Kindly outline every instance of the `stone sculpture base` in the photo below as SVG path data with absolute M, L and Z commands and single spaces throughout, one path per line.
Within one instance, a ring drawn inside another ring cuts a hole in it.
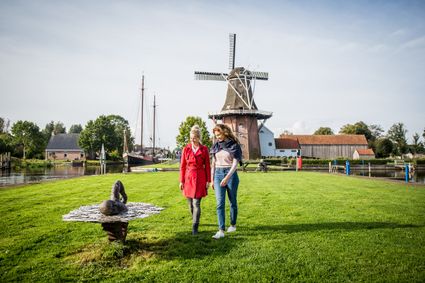
M 109 242 L 118 241 L 120 241 L 125 242 L 125 241 L 127 234 L 128 226 L 128 222 L 115 222 L 113 223 L 102 223 L 102 227 L 103 229 L 107 234 Z
M 103 230 L 107 233 L 109 242 L 118 241 L 125 241 L 127 234 L 128 225 L 129 221 L 148 217 L 152 215 L 159 214 L 163 208 L 154 206 L 154 205 L 146 203 L 127 203 L 128 210 L 117 215 L 107 216 L 102 214 L 99 209 L 99 205 L 95 205 L 83 206 L 63 216 L 63 221 L 73 221 L 84 222 L 101 223 Z

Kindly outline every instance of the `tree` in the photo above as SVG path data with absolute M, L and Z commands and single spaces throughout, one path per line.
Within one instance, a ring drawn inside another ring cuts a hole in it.
M 54 125 L 53 133 L 56 135 L 59 134 L 66 133 L 66 128 L 62 122 L 57 121 Z
M 384 132 L 383 128 L 380 125 L 374 124 L 368 126 L 371 133 L 371 137 L 368 141 L 368 145 L 370 149 L 371 147 L 375 152 L 376 150 L 376 140 L 382 137 L 382 133 Z
M 391 140 L 387 138 L 380 138 L 376 140 L 376 146 L 375 153 L 377 158 L 384 158 L 389 157 L 393 150 L 393 144 Z
M 123 153 L 124 143 L 124 132 L 126 135 L 127 144 L 129 152 L 130 150 L 131 152 L 134 146 L 134 139 L 131 135 L 131 129 L 130 129 L 128 121 L 126 120 L 122 117 L 118 115 L 109 115 L 108 118 L 113 126 L 115 130 L 116 136 L 117 138 L 116 143 L 118 147 L 117 150 L 121 157 Z
M 123 152 L 124 130 L 126 131 L 127 139 L 130 148 L 134 140 L 131 136 L 131 132 L 127 120 L 117 115 L 108 115 L 110 116 L 101 115 L 94 121 L 90 120 L 85 127 L 85 129 L 80 133 L 79 144 L 89 155 L 92 159 L 95 153 L 100 151 L 102 144 L 104 145 L 105 151 L 110 152 L 117 151 L 120 156 L 121 156 Z
M 374 140 L 375 140 L 381 137 L 383 132 L 384 132 L 383 128 L 379 125 L 375 124 L 373 124 L 369 126 L 369 129 L 371 133 L 371 139 Z
M 367 124 L 366 125 L 363 121 L 359 121 L 353 125 L 351 124 L 347 124 L 342 127 L 341 128 L 339 132 L 339 133 L 344 134 L 352 134 L 361 135 L 361 134 L 365 135 L 365 136 L 367 140 L 368 141 L 372 139 L 372 133 Z
M 52 134 L 57 135 L 57 134 L 66 133 L 66 129 L 63 123 L 59 121 L 56 122 L 52 121 L 47 124 L 42 132 L 45 141 L 45 145 L 47 145 L 52 135 Z
M 331 128 L 329 127 L 321 127 L 315 131 L 314 134 L 315 135 L 334 135 L 334 134 Z
M 407 130 L 405 128 L 403 123 L 397 123 L 392 125 L 388 131 L 388 137 L 393 143 L 393 154 L 398 156 L 407 153 L 408 149 L 406 137 Z
M 420 137 L 421 136 L 417 133 L 416 133 L 412 136 L 413 142 L 414 143 L 409 146 L 410 148 L 411 153 L 415 155 L 418 153 L 420 153 L 424 152 L 424 145 L 423 143 L 419 141 Z
M 185 146 L 189 143 L 190 135 L 190 130 L 192 126 L 197 125 L 200 127 L 201 133 L 201 143 L 207 147 L 211 147 L 212 144 L 209 133 L 207 129 L 206 124 L 200 117 L 188 116 L 185 121 L 180 124 L 179 129 L 179 134 L 176 138 L 176 143 L 179 148 L 183 148 Z
M 0 117 L 0 134 L 5 133 L 7 133 L 9 129 L 10 121 L 7 119 Z
M 12 136 L 8 133 L 0 133 L 0 153 L 12 152 L 14 147 L 13 148 Z
M 71 134 L 73 133 L 77 134 L 81 133 L 81 132 L 83 129 L 81 125 L 79 124 L 74 124 L 73 126 L 72 124 L 69 130 L 70 135 Z
M 30 157 L 41 156 L 45 145 L 43 135 L 40 131 L 38 126 L 32 122 L 26 121 L 19 121 L 12 125 L 11 131 L 13 138 L 14 144 L 22 146 L 23 150 L 23 158 L 26 159 L 27 155 Z
M 293 132 L 289 131 L 290 130 L 285 130 L 279 135 L 282 136 L 289 135 L 293 135 Z

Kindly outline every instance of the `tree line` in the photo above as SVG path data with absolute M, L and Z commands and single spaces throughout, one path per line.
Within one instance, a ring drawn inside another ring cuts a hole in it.
M 45 125 L 44 129 L 40 129 L 38 125 L 30 121 L 26 121 L 20 120 L 10 125 L 10 120 L 0 117 L 0 153 L 11 152 L 12 156 L 25 159 L 28 158 L 43 159 L 45 150 L 52 135 L 67 133 L 73 133 L 80 134 L 79 141 L 79 145 L 87 153 L 90 158 L 94 158 L 100 150 L 102 143 L 110 158 L 114 159 L 122 157 L 124 142 L 124 133 L 125 133 L 129 150 L 133 149 L 134 143 L 134 139 L 131 135 L 130 127 L 127 120 L 118 115 L 100 115 L 97 119 L 88 121 L 84 128 L 79 124 L 71 125 L 68 131 L 62 122 L 58 121 L 56 122 L 52 121 Z
M 376 124 L 368 125 L 362 121 L 356 123 L 343 125 L 339 131 L 339 134 L 364 134 L 368 142 L 368 146 L 374 150 L 376 157 L 381 158 L 392 156 L 400 156 L 404 154 L 411 153 L 414 155 L 419 154 L 425 154 L 425 127 L 422 135 L 423 141 L 420 140 L 421 137 L 419 133 L 414 133 L 412 137 L 413 143 L 408 144 L 407 139 L 407 130 L 404 124 L 400 122 L 393 124 L 385 134 L 381 126 Z M 314 132 L 314 135 L 333 135 L 334 133 L 330 127 L 321 127 Z
M 134 137 L 132 137 L 128 121 L 118 115 L 101 115 L 97 119 L 88 121 L 84 128 L 79 124 L 72 125 L 67 132 L 63 122 L 51 122 L 45 125 L 44 129 L 40 129 L 35 123 L 28 121 L 18 121 L 11 125 L 9 120 L 0 117 L 0 153 L 11 152 L 12 156 L 22 158 L 44 158 L 44 151 L 52 135 L 64 133 L 80 133 L 79 143 L 80 147 L 85 150 L 89 158 L 93 159 L 99 152 L 103 143 L 109 158 L 118 160 L 122 156 L 124 144 L 124 134 L 125 132 L 129 152 L 134 148 Z M 386 133 L 380 125 L 373 124 L 368 125 L 362 121 L 356 123 L 343 125 L 339 130 L 339 134 L 364 134 L 367 140 L 369 148 L 374 150 L 376 157 L 381 158 L 392 156 L 400 156 L 407 153 L 418 154 L 425 154 L 425 128 L 422 134 L 422 142 L 420 134 L 414 133 L 412 137 L 413 143 L 408 144 L 406 135 L 408 131 L 402 122 L 393 124 Z M 205 122 L 199 117 L 188 116 L 180 125 L 176 139 L 177 148 L 183 148 L 189 141 L 190 128 L 196 123 L 200 126 L 202 133 L 202 143 L 208 146 L 212 144 Z M 329 127 L 321 127 L 315 131 L 313 135 L 334 135 L 333 130 Z M 287 130 L 284 134 L 291 134 Z

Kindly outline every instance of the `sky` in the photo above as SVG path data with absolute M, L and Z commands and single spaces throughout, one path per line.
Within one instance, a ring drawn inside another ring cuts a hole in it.
M 228 72 L 229 44 L 229 33 L 236 33 L 236 66 L 269 73 L 269 81 L 256 81 L 254 98 L 259 110 L 274 112 L 265 125 L 277 136 L 286 130 L 296 134 L 311 134 L 321 126 L 332 128 L 336 134 L 343 125 L 363 121 L 367 124 L 379 124 L 386 131 L 395 123 L 404 122 L 409 140 L 415 132 L 423 134 L 425 126 L 425 1 L 362 1 L 191 1 L 60 1 L 21 1 L 1 0 L 0 5 L 0 116 L 11 121 L 26 120 L 35 122 L 42 130 L 49 121 L 60 121 L 68 128 L 74 124 L 84 125 L 102 115 L 117 114 L 127 119 L 135 134 L 136 142 L 140 144 L 140 100 L 141 76 L 145 75 L 145 124 L 144 145 L 148 144 L 152 131 L 153 98 L 155 94 L 157 107 L 157 145 L 174 148 L 179 125 L 189 116 L 200 116 L 211 130 L 213 125 L 207 114 L 220 111 L 224 103 L 227 87 L 224 81 L 194 81 L 194 71 Z

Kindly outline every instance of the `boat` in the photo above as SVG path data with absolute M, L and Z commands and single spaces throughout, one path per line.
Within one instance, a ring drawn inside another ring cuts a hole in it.
M 155 159 L 150 156 L 146 156 L 138 154 L 132 153 L 124 153 L 123 155 L 124 163 L 127 165 L 148 165 L 157 163 Z
M 140 153 L 128 152 L 128 146 L 126 137 L 126 133 L 124 130 L 124 144 L 123 157 L 125 165 L 129 166 L 134 165 L 148 165 L 158 163 L 158 161 L 155 157 L 155 113 L 156 109 L 155 96 L 154 97 L 154 102 L 153 109 L 154 107 L 153 122 L 153 147 L 152 154 L 150 155 L 145 154 L 143 143 L 143 121 L 144 113 L 143 115 L 144 103 L 144 75 L 142 75 L 141 101 L 141 138 L 140 142 L 141 148 Z

